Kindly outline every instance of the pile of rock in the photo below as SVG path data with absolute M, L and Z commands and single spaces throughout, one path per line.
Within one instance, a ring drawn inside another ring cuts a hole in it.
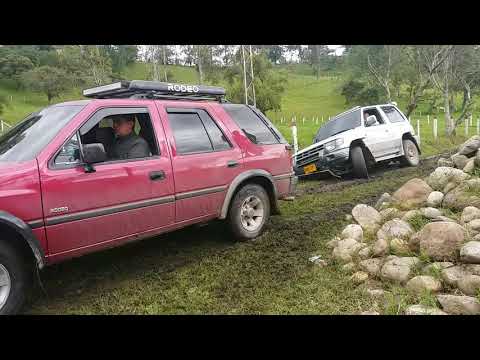
M 474 136 L 461 146 L 459 152 L 448 159 L 440 159 L 438 168 L 425 179 L 412 179 L 391 195 L 385 192 L 374 207 L 359 203 L 354 207 L 351 214 L 352 223 L 345 227 L 339 236 L 326 244 L 333 249 L 333 258 L 342 264 L 344 271 L 352 272 L 351 281 L 361 284 L 371 280 L 399 284 L 414 294 L 430 293 L 435 295 L 438 307 L 415 304 L 405 309 L 405 314 L 480 314 L 480 179 L 475 174 L 474 168 L 480 165 L 480 136 Z

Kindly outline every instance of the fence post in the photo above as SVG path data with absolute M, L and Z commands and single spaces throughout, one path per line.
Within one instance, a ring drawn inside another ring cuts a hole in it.
M 473 126 L 473 116 L 471 113 L 470 118 L 470 126 Z
M 302 120 L 303 126 L 305 123 L 305 117 L 303 117 Z
M 323 124 L 324 120 L 324 116 L 322 115 L 321 123 Z
M 293 118 L 291 126 L 293 142 L 294 149 L 294 153 L 297 153 L 298 151 L 298 146 L 297 131 L 296 122 Z M 294 158 L 294 163 L 295 161 L 295 156 Z
M 477 130 L 477 135 L 479 135 L 480 133 L 480 118 L 477 118 L 477 122 L 476 126 Z
M 467 117 L 465 120 L 465 136 L 468 137 L 469 128 L 468 124 L 469 126 L 469 120 Z
M 434 139 L 436 142 L 438 133 L 437 122 L 437 118 L 434 118 L 433 121 L 433 129 Z
M 427 124 L 430 125 L 430 122 L 429 115 L 427 115 Z
M 1 127 L 1 131 L 3 134 L 4 130 L 4 125 L 3 120 L 0 120 Z
M 420 121 L 421 120 L 417 119 L 417 130 L 418 138 L 421 139 L 420 130 Z

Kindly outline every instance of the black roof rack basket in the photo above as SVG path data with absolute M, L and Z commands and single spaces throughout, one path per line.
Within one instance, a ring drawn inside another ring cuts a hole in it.
M 152 81 L 133 80 L 131 81 L 121 81 L 114 83 L 84 90 L 82 94 L 86 97 L 99 99 L 114 98 L 151 98 L 174 99 L 203 100 L 216 100 L 222 102 L 225 95 L 225 89 L 219 87 L 199 85 L 192 85 L 171 83 Z

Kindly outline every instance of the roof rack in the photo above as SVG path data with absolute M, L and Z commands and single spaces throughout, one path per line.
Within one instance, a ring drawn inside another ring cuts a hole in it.
M 121 81 L 103 86 L 82 90 L 85 97 L 101 99 L 112 98 L 150 98 L 177 99 L 200 100 L 216 100 L 224 103 L 225 89 L 218 87 L 199 85 L 192 85 L 171 83 L 152 81 L 133 80 L 131 81 Z

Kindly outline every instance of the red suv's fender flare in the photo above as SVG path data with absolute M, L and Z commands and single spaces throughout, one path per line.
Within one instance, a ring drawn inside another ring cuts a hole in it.
M 273 193 L 271 197 L 270 197 L 273 202 L 271 205 L 272 209 L 272 213 L 278 213 L 278 194 L 274 179 L 272 175 L 266 171 L 261 169 L 252 169 L 244 172 L 238 175 L 230 184 L 227 191 L 220 214 L 219 219 L 223 219 L 227 218 L 229 206 L 232 199 L 237 190 L 247 180 L 251 178 L 260 177 L 265 179 L 271 184 Z
M 0 225 L 5 225 L 11 228 L 15 233 L 19 234 L 22 239 L 27 242 L 36 260 L 38 268 L 41 269 L 45 266 L 45 257 L 44 252 L 40 245 L 39 241 L 33 233 L 31 229 L 24 221 L 13 215 L 9 213 L 4 211 L 0 211 Z

